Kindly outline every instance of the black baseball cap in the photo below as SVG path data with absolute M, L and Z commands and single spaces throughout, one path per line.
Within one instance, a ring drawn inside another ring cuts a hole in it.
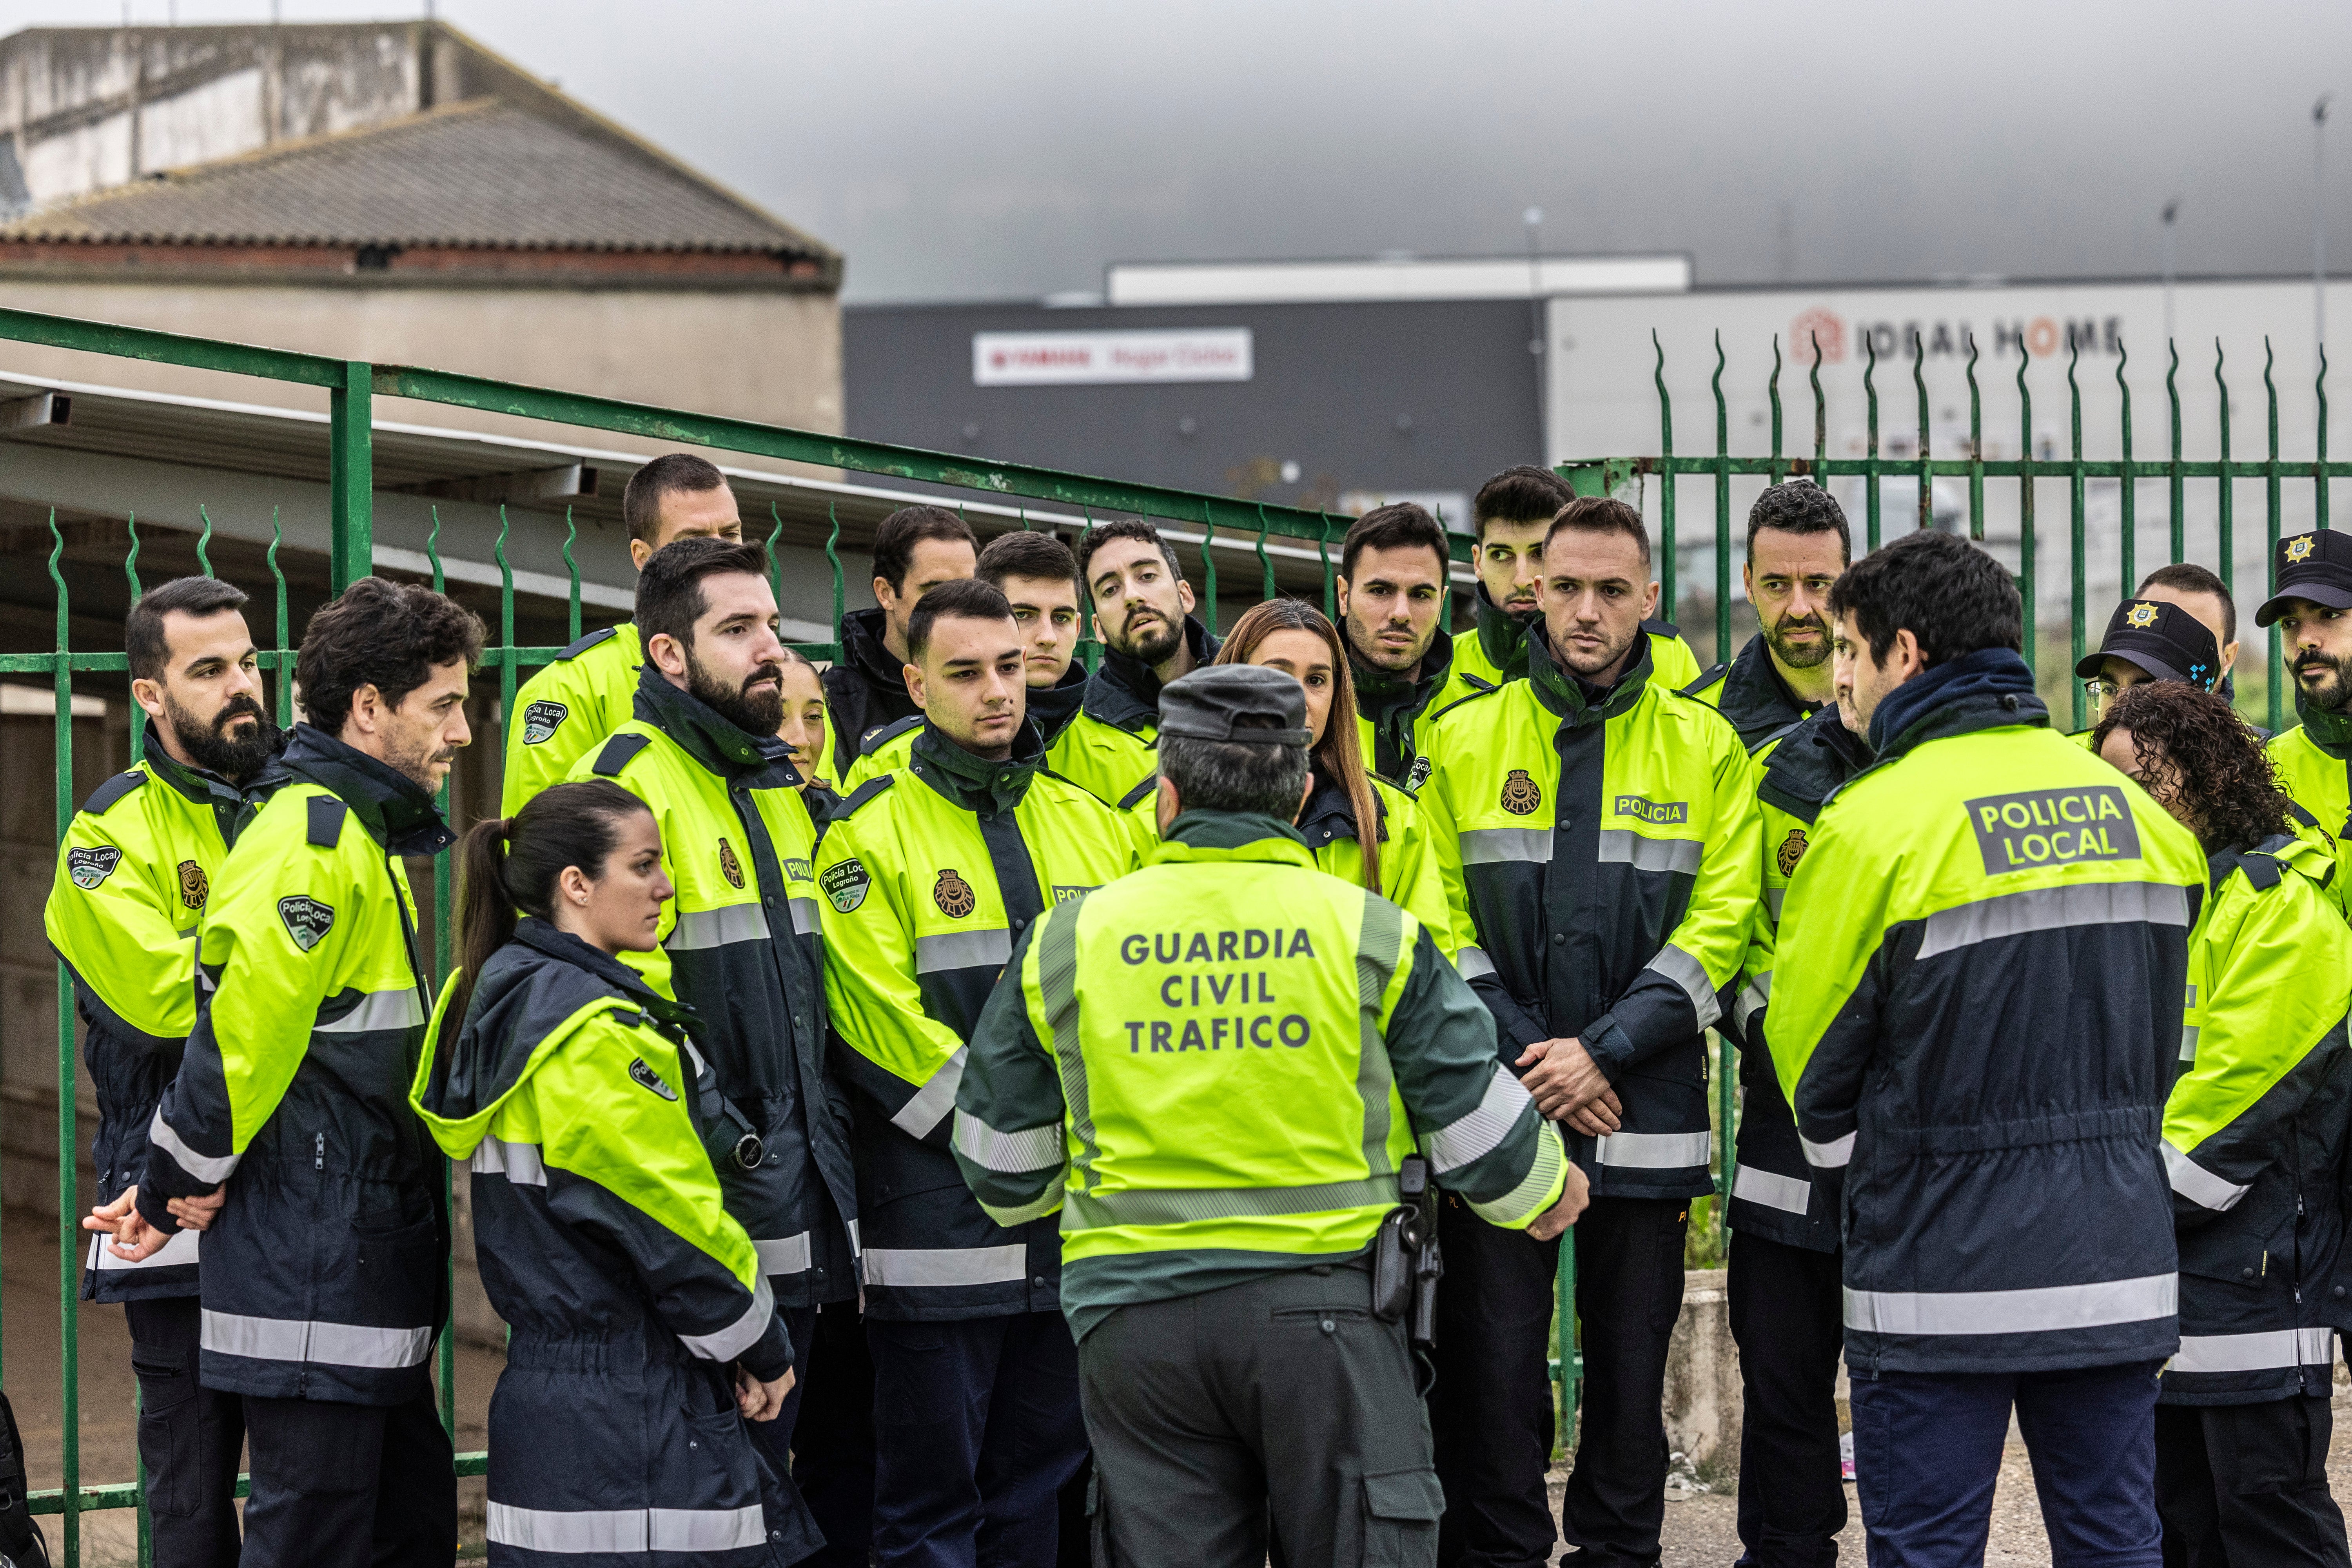
M 2220 669 L 2220 651 L 2210 630 L 2184 609 L 2168 603 L 2138 598 L 2125 600 L 2112 615 L 2098 650 L 2086 656 L 2074 667 L 2077 677 L 2087 679 L 2098 676 L 2106 658 L 2120 658 L 2140 668 L 2153 679 L 2182 681 L 2202 690 L 2210 690 Z
M 1271 667 L 1236 664 L 1202 667 L 1163 688 L 1160 700 L 1160 735 L 1241 743 L 1305 747 L 1309 743 L 1304 688 L 1295 677 Z
M 2281 616 L 2287 599 L 2299 598 L 2333 609 L 2352 608 L 2352 534 L 2324 529 L 2279 540 L 2274 559 L 2276 592 L 2255 611 L 2255 626 L 2267 627 Z

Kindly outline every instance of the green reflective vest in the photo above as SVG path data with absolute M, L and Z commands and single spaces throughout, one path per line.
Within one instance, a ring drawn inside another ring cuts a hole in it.
M 1063 1307 L 1081 1336 L 1117 1305 L 1195 1293 L 1360 1252 L 1397 1198 L 1398 1162 L 1419 1146 L 1437 1175 L 1492 1224 L 1523 1227 L 1557 1200 L 1564 1181 L 1564 1152 L 1522 1087 L 1496 1062 L 1492 1022 L 1414 918 L 1381 897 L 1318 872 L 1294 830 L 1271 819 L 1194 813 L 1180 818 L 1147 868 L 1046 913 L 1024 937 L 976 1031 L 957 1096 L 956 1159 L 984 1209 L 1005 1225 L 1062 1211 Z
M 509 817 L 547 785 L 566 780 L 581 757 L 632 716 L 632 706 L 644 659 L 639 633 L 633 623 L 625 622 L 579 638 L 522 684 L 506 718 L 501 814 Z

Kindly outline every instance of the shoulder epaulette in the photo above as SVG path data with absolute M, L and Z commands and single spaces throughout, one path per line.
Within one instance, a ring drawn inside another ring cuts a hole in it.
M 924 715 L 917 714 L 890 723 L 867 732 L 860 742 L 859 752 L 860 757 L 872 756 L 881 748 L 899 736 L 922 726 L 926 721 Z
M 1679 689 L 1682 695 L 1695 697 L 1708 687 L 1723 679 L 1727 672 L 1728 665 L 1718 661 L 1703 671 L 1697 679 Z
M 1765 748 L 1773 744 L 1801 726 L 1806 721 L 1801 719 L 1790 722 L 1768 733 L 1748 749 L 1751 756 L 1760 753 Z
M 561 650 L 557 657 L 559 660 L 568 661 L 575 658 L 592 647 L 616 636 L 616 627 L 608 627 L 585 635 Z
M 338 842 L 349 807 L 343 800 L 331 795 L 309 796 L 307 803 L 308 814 L 307 840 L 312 847 L 332 848 Z
M 1430 720 L 1434 721 L 1468 702 L 1496 694 L 1506 689 L 1502 686 L 1479 684 L 1480 689 L 1470 691 L 1438 709 L 1429 715 Z M 1465 677 L 1474 681 L 1475 678 Z
M 1642 629 L 1654 635 L 1679 638 L 1681 635 L 1678 626 L 1659 618 L 1645 618 L 1640 624 Z
M 82 812 L 91 815 L 101 815 L 147 782 L 149 776 L 143 770 L 132 769 L 119 773 L 106 780 L 91 793 L 81 807 Z
M 2286 801 L 2286 810 L 2292 817 L 2305 826 L 2316 829 L 2320 826 L 2316 817 L 2294 801 L 2290 800 Z
M 1147 795 L 1157 791 L 1159 777 L 1155 774 L 1144 780 L 1121 797 L 1118 804 L 1118 810 L 1129 811 L 1139 805 Z
M 652 737 L 642 732 L 612 735 L 604 743 L 592 770 L 599 777 L 616 777 L 636 754 L 651 743 Z
M 897 776 L 895 773 L 880 774 L 867 780 L 844 797 L 839 806 L 829 814 L 829 821 L 835 823 L 847 819 L 869 801 L 877 797 L 892 786 Z

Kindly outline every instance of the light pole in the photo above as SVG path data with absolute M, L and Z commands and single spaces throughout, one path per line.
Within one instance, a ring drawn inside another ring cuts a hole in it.
M 2168 349 L 2175 333 L 2174 301 L 2175 262 L 2175 226 L 2180 202 L 2177 196 L 2167 203 L 2162 210 L 2162 234 L 2161 258 L 2164 336 Z
M 1531 332 L 1528 347 L 1534 364 L 1538 416 L 1538 461 L 1549 446 L 1547 353 L 1548 330 L 1544 319 L 1541 280 L 1541 248 L 1540 235 L 1544 214 L 1541 207 L 1529 205 L 1521 215 L 1528 247 Z
M 2311 113 L 2314 125 L 2314 199 L 2313 220 L 2315 342 L 2318 353 L 2324 353 L 2326 331 L 2326 237 L 2324 163 L 2326 115 L 2333 94 L 2324 92 L 2315 103 Z

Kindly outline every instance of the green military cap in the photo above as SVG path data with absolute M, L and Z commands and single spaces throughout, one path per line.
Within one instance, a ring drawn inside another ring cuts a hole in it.
M 1235 664 L 1202 667 L 1168 685 L 1160 695 L 1160 735 L 1219 742 L 1305 747 L 1309 742 L 1303 687 L 1293 676 L 1268 667 Z

